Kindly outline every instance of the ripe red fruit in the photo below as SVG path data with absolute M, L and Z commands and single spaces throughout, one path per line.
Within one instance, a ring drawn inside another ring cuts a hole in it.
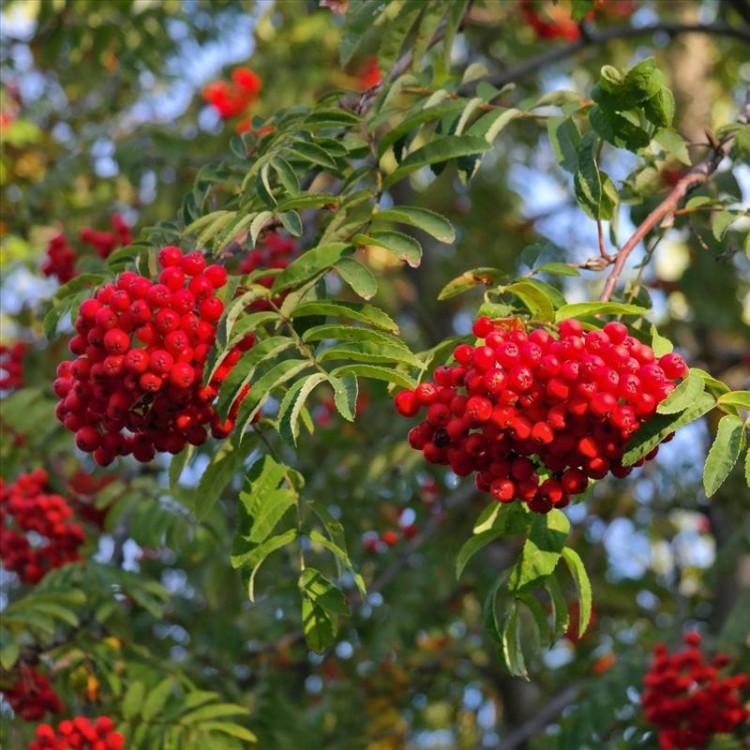
M 203 321 L 210 323 L 216 323 L 220 318 L 224 309 L 223 303 L 217 297 L 207 297 L 200 302 L 199 309 L 199 314 Z
M 173 246 L 166 246 L 158 252 L 157 257 L 159 265 L 163 268 L 178 266 L 182 263 L 183 254 L 180 248 Z
M 387 546 L 392 547 L 399 542 L 399 537 L 397 532 L 393 530 L 387 530 L 381 535 L 381 539 Z
M 474 396 L 467 401 L 466 408 L 466 414 L 473 423 L 483 423 L 488 421 L 492 415 L 493 409 L 492 402 L 486 398 L 479 396 Z

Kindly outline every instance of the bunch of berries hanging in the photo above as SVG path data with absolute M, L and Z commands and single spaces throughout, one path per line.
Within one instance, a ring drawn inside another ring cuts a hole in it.
M 109 256 L 117 247 L 129 245 L 134 241 L 129 226 L 124 220 L 120 214 L 116 213 L 111 216 L 112 231 L 108 232 L 95 230 L 87 225 L 80 230 L 79 235 L 81 241 L 92 246 L 95 252 L 101 259 L 106 260 Z
M 427 417 L 409 432 L 410 446 L 423 452 L 428 463 L 448 465 L 461 477 L 476 472 L 476 486 L 503 503 L 521 499 L 533 511 L 546 513 L 553 507 L 565 507 L 572 496 L 585 491 L 589 478 L 601 479 L 610 472 L 620 478 L 631 472 L 620 463 L 626 443 L 676 386 L 676 380 L 688 374 L 683 358 L 670 353 L 657 360 L 652 349 L 629 335 L 625 325 L 613 321 L 600 330 L 585 331 L 578 320 L 561 321 L 554 334 L 540 327 L 527 334 L 518 321 L 494 321 L 482 316 L 474 322 L 473 333 L 485 343 L 459 345 L 454 352 L 455 364 L 437 368 L 433 382 L 424 382 L 414 390 L 400 391 L 394 400 L 398 413 L 411 418 L 425 408 Z
M 260 239 L 255 247 L 250 251 L 239 266 L 238 271 L 243 274 L 248 274 L 260 269 L 286 269 L 297 249 L 293 238 L 274 232 L 268 232 Z M 253 311 L 261 311 L 271 309 L 268 300 L 257 300 L 247 308 Z M 272 274 L 257 279 L 253 282 L 271 289 L 275 278 Z M 274 304 L 279 305 L 283 302 L 285 295 L 279 295 L 273 299 Z
M 219 265 L 208 265 L 200 252 L 183 253 L 179 248 L 170 245 L 159 251 L 160 272 L 157 283 L 131 272 L 123 272 L 115 282 L 99 287 L 94 296 L 81 304 L 70 349 L 78 358 L 60 363 L 52 389 L 60 399 L 55 411 L 58 418 L 75 436 L 76 444 L 82 451 L 89 452 L 100 465 L 109 465 L 116 457 L 132 454 L 137 461 L 149 462 L 157 451 L 179 453 L 187 444 L 200 445 L 208 438 L 207 425 L 215 438 L 225 438 L 231 431 L 241 403 L 250 388 L 246 388 L 234 402 L 227 419 L 222 420 L 212 405 L 220 385 L 243 354 L 256 340 L 250 333 L 226 355 L 207 386 L 202 385 L 204 370 L 224 306 L 216 294 L 227 282 L 227 271 Z
M 49 570 L 80 560 L 79 547 L 85 542 L 85 535 L 80 525 L 75 522 L 72 509 L 62 496 L 49 493 L 45 489 L 48 477 L 44 470 L 38 469 L 30 473 L 20 475 L 15 482 L 9 485 L 0 478 L 0 560 L 7 571 L 15 572 L 23 583 L 34 584 L 41 580 Z
M 113 720 L 106 715 L 93 720 L 83 716 L 78 716 L 71 720 L 65 720 L 59 723 L 56 728 L 44 723 L 37 727 L 34 740 L 27 746 L 27 750 L 119 750 L 125 746 L 125 740 L 123 735 L 115 731 Z
M 262 81 L 256 73 L 247 67 L 236 67 L 231 74 L 231 82 L 221 81 L 215 81 L 205 86 L 202 93 L 203 98 L 214 108 L 223 119 L 227 119 L 243 113 L 257 100 L 262 86 Z
M 27 348 L 27 344 L 23 342 L 19 341 L 11 345 L 0 345 L 0 390 L 10 390 L 23 387 L 24 371 L 24 358 Z
M 701 638 L 697 633 L 688 633 L 684 639 L 687 649 L 669 656 L 665 645 L 656 646 L 654 662 L 644 679 L 645 689 L 641 699 L 646 719 L 658 727 L 658 739 L 661 750 L 692 750 L 705 747 L 716 734 L 732 734 L 739 726 L 747 726 L 750 713 L 744 704 L 749 696 L 742 694 L 750 689 L 750 677 L 745 674 L 721 676 L 720 671 L 732 663 L 726 655 L 719 655 L 710 662 L 706 661 L 700 650 Z
M 40 720 L 47 712 L 56 713 L 62 711 L 62 704 L 57 694 L 50 684 L 47 678 L 33 667 L 22 663 L 18 670 L 18 678 L 13 684 L 6 687 L 0 687 L 0 691 L 4 696 L 10 707 L 19 718 L 30 722 Z
M 61 284 L 66 283 L 77 275 L 75 270 L 76 256 L 75 250 L 69 246 L 64 234 L 60 233 L 52 238 L 49 242 L 46 251 L 46 258 L 41 268 L 43 275 L 47 277 L 56 277 Z

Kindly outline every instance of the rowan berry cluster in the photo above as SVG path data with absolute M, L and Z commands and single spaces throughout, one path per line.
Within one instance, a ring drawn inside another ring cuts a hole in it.
M 130 230 L 130 226 L 126 223 L 120 214 L 116 213 L 111 216 L 111 225 L 113 231 L 109 232 L 95 230 L 90 227 L 84 227 L 80 230 L 79 235 L 81 241 L 92 246 L 97 255 L 105 261 L 109 256 L 117 247 L 129 245 L 134 241 Z
M 204 100 L 214 107 L 222 118 L 227 119 L 241 114 L 255 102 L 262 87 L 262 82 L 259 76 L 247 67 L 236 67 L 231 74 L 231 82 L 217 81 L 210 83 L 204 87 L 202 94 Z
M 235 401 L 227 419 L 222 420 L 212 405 L 220 385 L 243 354 L 254 344 L 255 336 L 248 335 L 226 355 L 206 387 L 201 382 L 224 305 L 215 293 L 227 283 L 226 269 L 216 265 L 208 266 L 201 252 L 184 253 L 178 248 L 171 245 L 160 250 L 157 258 L 162 269 L 156 282 L 131 272 L 123 272 L 116 281 L 100 287 L 92 298 L 82 302 L 69 348 L 78 358 L 60 363 L 52 389 L 60 399 L 55 411 L 59 420 L 73 433 L 79 450 L 91 453 L 98 464 L 106 466 L 119 456 L 132 455 L 138 461 L 149 462 L 157 451 L 179 453 L 187 443 L 200 446 L 207 438 L 207 425 L 215 438 L 224 438 L 231 432 L 240 404 L 249 391 L 247 387 Z
M 658 739 L 661 750 L 690 750 L 707 746 L 715 734 L 732 732 L 740 726 L 746 726 L 750 713 L 744 705 L 743 691 L 750 689 L 750 677 L 744 674 L 722 677 L 720 671 L 732 663 L 726 655 L 718 655 L 709 664 L 700 651 L 701 637 L 696 633 L 688 633 L 684 639 L 687 648 L 670 656 L 664 644 L 656 647 L 654 661 L 644 680 L 646 689 L 641 699 L 646 719 L 658 727 Z
M 286 269 L 296 251 L 296 244 L 292 238 L 273 232 L 267 232 L 243 260 L 238 269 L 241 274 L 248 274 L 260 269 Z M 267 310 L 272 308 L 268 300 L 257 300 L 250 305 L 249 309 L 255 311 Z M 269 288 L 273 286 L 274 278 L 273 274 L 256 279 L 255 283 Z M 274 298 L 273 302 L 277 305 L 282 304 L 285 294 Z
M 28 474 L 21 474 L 13 484 L 8 485 L 0 478 L 0 559 L 7 570 L 17 573 L 22 583 L 36 584 L 50 570 L 81 559 L 78 549 L 86 540 L 81 525 L 75 522 L 72 509 L 61 495 L 46 493 L 47 475 L 43 469 L 37 469 Z
M 46 251 L 46 259 L 41 268 L 43 275 L 47 277 L 56 277 L 61 284 L 66 283 L 76 276 L 75 264 L 76 262 L 76 254 L 74 249 L 69 246 L 64 234 L 60 233 L 52 238 L 49 242 Z
M 56 713 L 62 711 L 62 704 L 57 694 L 50 684 L 47 678 L 30 665 L 22 664 L 19 669 L 19 676 L 16 682 L 9 687 L 0 687 L 0 689 L 9 705 L 17 716 L 26 721 L 37 721 L 43 717 L 46 712 Z
M 687 367 L 680 356 L 670 353 L 656 360 L 653 349 L 629 336 L 625 325 L 613 321 L 602 329 L 585 332 L 579 320 L 565 320 L 556 327 L 557 337 L 540 327 L 527 334 L 517 321 L 492 321 L 482 316 L 474 322 L 473 333 L 485 343 L 458 345 L 453 354 L 456 364 L 439 367 L 434 374 L 434 382 L 424 382 L 414 390 L 399 391 L 394 401 L 399 414 L 411 418 L 426 408 L 426 419 L 409 432 L 410 446 L 423 452 L 428 463 L 448 465 L 461 477 L 476 472 L 476 487 L 502 502 L 525 501 L 531 510 L 542 513 L 567 505 L 571 496 L 585 491 L 589 478 L 601 479 L 610 472 L 620 478 L 631 472 L 620 463 L 625 444 L 675 387 L 675 381 L 687 374 Z M 637 465 L 656 454 L 656 448 Z
M 24 358 L 27 348 L 27 344 L 23 342 L 19 341 L 11 345 L 0 345 L 0 390 L 10 390 L 23 387 L 24 369 Z
M 523 20 L 532 28 L 539 39 L 552 39 L 559 38 L 571 41 L 575 41 L 581 38 L 581 31 L 578 23 L 571 18 L 568 8 L 549 1 L 541 3 L 536 0 L 518 0 L 520 13 Z M 633 13 L 636 7 L 634 0 L 594 0 L 594 8 L 586 15 L 585 20 L 589 21 L 600 15 L 614 19 L 628 17 Z
M 109 717 L 105 716 L 99 717 L 93 721 L 83 716 L 78 716 L 71 720 L 65 720 L 59 723 L 56 728 L 47 724 L 43 724 L 37 727 L 35 739 L 27 746 L 27 750 L 119 750 L 125 746 L 124 736 L 114 730 L 114 721 Z

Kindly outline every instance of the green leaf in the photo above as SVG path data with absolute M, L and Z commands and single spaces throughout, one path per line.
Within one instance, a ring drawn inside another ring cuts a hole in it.
M 572 576 L 577 589 L 579 608 L 578 635 L 579 639 L 584 634 L 587 629 L 590 622 L 592 610 L 592 592 L 591 583 L 582 560 L 576 551 L 569 547 L 565 547 L 562 551 L 562 556 Z
M 750 391 L 732 391 L 719 396 L 717 404 L 721 406 L 734 406 L 734 407 L 746 410 L 750 410 Z
M 276 172 L 281 183 L 286 191 L 288 195 L 297 195 L 300 190 L 299 182 L 296 174 L 294 170 L 288 162 L 280 156 L 276 156 L 271 161 L 271 165 Z
M 299 537 L 299 533 L 295 527 L 276 535 L 272 536 L 251 550 L 235 555 L 230 556 L 230 562 L 234 568 L 247 567 L 251 570 L 248 582 L 248 597 L 250 601 L 254 601 L 254 581 L 260 567 L 270 554 L 286 546 Z
M 688 152 L 687 143 L 680 133 L 673 129 L 666 127 L 658 130 L 654 135 L 654 140 L 662 146 L 668 154 L 675 157 L 679 161 L 687 166 L 691 166 L 692 163 Z
M 6 671 L 10 671 L 17 661 L 20 654 L 20 645 L 9 631 L 4 628 L 0 631 L 0 667 Z
M 307 398 L 317 385 L 327 380 L 327 376 L 323 373 L 314 373 L 309 376 L 294 383 L 289 389 L 282 400 L 278 411 L 279 434 L 287 441 L 296 446 L 299 433 L 299 416 Z
M 348 364 L 337 368 L 332 371 L 332 375 L 339 377 L 345 374 L 352 374 L 372 379 L 383 380 L 392 384 L 400 386 L 407 389 L 412 389 L 416 387 L 417 381 L 402 372 L 392 369 L 376 365 L 366 364 Z
M 500 269 L 489 267 L 481 267 L 466 271 L 446 284 L 439 293 L 437 299 L 441 301 L 454 297 L 464 292 L 481 285 L 487 286 L 491 286 L 506 277 L 508 274 Z
M 252 449 L 254 441 L 251 435 L 239 434 L 230 440 L 224 441 L 218 450 L 212 457 L 208 466 L 201 476 L 194 495 L 194 511 L 199 521 L 205 520 L 217 501 L 221 493 L 240 469 Z
M 378 158 L 382 158 L 389 148 L 407 136 L 416 134 L 420 126 L 426 123 L 441 119 L 447 116 L 456 114 L 465 107 L 465 101 L 452 99 L 439 102 L 430 106 L 421 104 L 409 111 L 403 120 L 395 127 L 378 140 Z
M 253 384 L 250 392 L 243 401 L 236 421 L 241 430 L 244 430 L 270 396 L 274 389 L 286 383 L 312 366 L 312 362 L 308 359 L 290 359 L 279 362 L 272 367 L 257 380 Z
M 322 167 L 330 171 L 335 172 L 339 171 L 337 163 L 327 150 L 316 143 L 296 138 L 291 140 L 291 145 L 283 150 L 289 155 Z
M 307 329 L 302 336 L 303 341 L 309 342 L 329 339 L 339 341 L 361 341 L 398 347 L 408 352 L 410 351 L 406 345 L 400 338 L 378 330 L 345 324 L 324 324 Z
M 180 723 L 184 725 L 189 725 L 202 723 L 208 720 L 222 717 L 240 715 L 246 715 L 248 712 L 247 708 L 236 704 L 224 703 L 215 703 L 200 707 L 184 715 L 180 719 Z
M 528 679 L 528 675 L 521 644 L 521 626 L 518 601 L 514 600 L 510 607 L 509 611 L 504 618 L 501 630 L 502 636 L 502 650 L 506 664 L 511 675 Z
M 201 730 L 205 732 L 219 732 L 244 741 L 256 743 L 258 742 L 256 735 L 241 725 L 229 722 L 213 721 L 201 722 Z
M 649 99 L 642 103 L 643 111 L 648 121 L 657 126 L 667 128 L 671 126 L 673 122 L 675 111 L 675 99 L 673 93 L 667 87 L 663 87 Z
M 289 317 L 293 319 L 308 316 L 322 316 L 341 317 L 372 325 L 385 331 L 398 332 L 398 326 L 388 315 L 375 306 L 367 304 L 324 301 L 316 301 L 301 304 L 289 312 Z
M 527 279 L 504 287 L 504 291 L 509 292 L 520 298 L 529 310 L 534 314 L 542 319 L 551 321 L 555 319 L 555 309 L 554 302 L 550 297 L 545 288 L 536 280 Z
M 445 243 L 451 243 L 455 241 L 455 229 L 447 219 L 438 213 L 424 208 L 404 206 L 400 206 L 395 209 L 387 209 L 373 214 L 372 221 L 374 227 L 383 222 L 392 222 L 405 224 L 416 228 L 428 234 L 439 241 Z
M 745 465 L 745 480 L 748 487 L 750 488 L 750 449 L 746 452 Z
M 353 246 L 343 243 L 332 243 L 313 248 L 307 251 L 289 265 L 282 273 L 275 277 L 273 288 L 274 293 L 281 291 L 290 287 L 299 285 L 323 273 L 335 265 L 338 260 L 353 254 L 354 250 Z
M 378 59 L 383 74 L 389 73 L 394 64 L 401 54 L 403 46 L 410 31 L 414 25 L 424 6 L 421 0 L 394 0 L 383 5 L 384 11 L 374 24 L 383 28 L 380 47 L 378 51 Z
M 743 423 L 739 416 L 732 415 L 725 415 L 720 419 L 716 437 L 708 454 L 703 473 L 703 483 L 706 494 L 709 498 L 715 494 L 727 478 L 739 457 L 745 440 Z
M 666 437 L 677 429 L 698 419 L 716 406 L 715 400 L 708 393 L 703 393 L 696 399 L 695 404 L 676 415 L 664 415 L 656 414 L 641 426 L 627 445 L 622 460 L 623 466 L 629 466 L 634 464 L 662 442 Z
M 556 576 L 553 575 L 547 578 L 544 584 L 544 588 L 548 592 L 552 609 L 554 626 L 553 635 L 555 640 L 561 637 L 568 627 L 570 620 L 570 615 L 568 606 L 559 583 Z
M 531 523 L 528 537 L 525 543 L 519 560 L 511 571 L 509 579 L 509 591 L 520 593 L 535 589 L 548 577 L 553 573 L 562 553 L 570 527 L 570 522 L 562 511 L 554 509 L 545 515 L 537 514 Z
M 571 174 L 575 174 L 578 166 L 578 151 L 581 141 L 580 132 L 573 117 L 550 117 L 547 122 L 547 127 L 549 139 L 558 162 L 563 169 Z
M 535 273 L 547 273 L 555 275 L 570 276 L 575 277 L 580 275 L 580 272 L 574 267 L 562 262 L 548 262 L 550 263 L 545 263 L 535 269 Z
M 161 713 L 176 683 L 173 677 L 168 677 L 163 680 L 152 690 L 146 696 L 140 711 L 140 717 L 147 722 L 151 720 Z
M 345 374 L 339 377 L 329 376 L 329 380 L 334 390 L 334 403 L 339 413 L 348 421 L 355 422 L 356 412 L 356 405 L 358 394 L 358 382 L 355 374 Z
M 651 342 L 651 346 L 654 351 L 655 356 L 658 358 L 673 351 L 673 344 L 668 338 L 661 336 L 655 326 L 652 325 L 650 330 L 652 339 Z
M 597 219 L 610 219 L 613 213 L 614 205 L 605 188 L 606 175 L 601 172 L 597 164 L 595 151 L 597 143 L 597 138 L 595 132 L 591 131 L 584 136 L 578 151 L 578 166 L 574 176 L 574 183 L 577 202 L 582 209 L 591 217 Z
M 141 710 L 145 693 L 145 686 L 141 681 L 136 681 L 131 683 L 124 696 L 121 706 L 122 715 L 125 720 L 130 720 L 135 718 Z
M 313 650 L 320 653 L 328 649 L 334 641 L 337 633 L 337 616 L 347 614 L 349 610 L 344 596 L 339 589 L 317 570 L 308 567 L 302 573 L 298 583 L 302 596 L 302 618 L 304 634 L 309 647 Z
M 483 153 L 489 149 L 490 145 L 485 139 L 474 136 L 466 135 L 462 136 L 447 136 L 437 137 L 409 154 L 393 172 L 386 176 L 382 185 L 387 188 L 418 170 L 426 166 L 441 164 L 465 156 Z
M 605 302 L 583 302 L 579 303 L 573 303 L 565 305 L 557 310 L 554 319 L 556 323 L 566 319 L 577 318 L 600 315 L 634 315 L 641 316 L 650 312 L 645 308 L 636 305 L 619 303 Z
M 357 295 L 365 299 L 371 299 L 377 292 L 377 281 L 371 271 L 364 265 L 354 258 L 341 258 L 334 267 L 341 277 L 351 288 Z
M 704 390 L 705 385 L 703 380 L 699 374 L 690 372 L 687 378 L 681 382 L 669 396 L 659 404 L 656 410 L 658 414 L 672 414 L 683 411 L 695 402 L 695 400 Z
M 659 93 L 663 86 L 663 77 L 654 58 L 649 56 L 628 71 L 625 77 L 624 86 L 629 100 L 635 103 L 644 101 Z
M 742 216 L 743 214 L 735 211 L 725 210 L 714 214 L 712 222 L 712 234 L 717 241 L 722 241 L 730 225 Z
M 431 42 L 441 23 L 450 4 L 438 3 L 422 3 L 424 9 L 418 23 L 418 30 L 412 46 L 412 64 L 415 69 L 420 70 L 423 66 L 425 57 Z
M 392 346 L 388 344 L 365 342 L 351 342 L 337 345 L 324 349 L 317 353 L 317 359 L 321 362 L 345 359 L 360 362 L 379 364 L 387 364 L 392 363 L 409 365 L 418 369 L 422 369 L 423 365 L 422 361 L 409 351 L 400 346 Z
M 414 269 L 420 265 L 422 256 L 422 246 L 416 239 L 406 234 L 395 231 L 374 231 L 371 236 L 360 234 L 354 235 L 353 242 L 363 246 L 376 246 L 381 247 L 391 252 Z

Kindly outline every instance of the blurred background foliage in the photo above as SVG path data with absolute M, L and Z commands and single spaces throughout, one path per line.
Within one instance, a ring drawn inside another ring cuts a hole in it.
M 201 88 L 243 63 L 259 74 L 264 86 L 251 114 L 261 121 L 283 108 L 314 103 L 330 92 L 362 92 L 367 59 L 338 63 L 343 17 L 311 0 L 4 0 L 0 57 L 2 296 L 2 339 L 27 341 L 27 387 L 4 406 L 3 422 L 26 440 L 2 439 L 2 477 L 44 465 L 63 495 L 77 469 L 112 479 L 95 501 L 100 508 L 113 502 L 102 536 L 90 535 L 90 564 L 60 570 L 87 594 L 86 613 L 113 601 L 107 612 L 53 642 L 43 655 L 67 704 L 86 712 L 117 711 L 128 683 L 139 680 L 151 686 L 171 673 L 188 689 L 210 690 L 251 710 L 247 723 L 265 748 L 567 748 L 656 748 L 637 707 L 641 680 L 656 640 L 676 643 L 683 628 L 699 627 L 715 645 L 747 660 L 750 601 L 750 514 L 739 468 L 709 504 L 700 485 L 701 468 L 714 424 L 700 423 L 679 434 L 654 463 L 625 481 L 601 481 L 583 504 L 570 508 L 574 546 L 586 561 L 594 583 L 596 622 L 583 640 L 563 639 L 536 665 L 530 682 L 508 677 L 483 624 L 482 599 L 520 549 L 510 541 L 491 544 L 456 583 L 454 558 L 488 500 L 440 468 L 426 468 L 405 443 L 406 425 L 397 424 L 384 386 L 368 385 L 356 424 L 343 423 L 322 396 L 312 412 L 317 426 L 295 452 L 281 443 L 274 448 L 308 479 L 304 497 L 323 503 L 339 520 L 370 591 L 363 600 L 344 576 L 353 611 L 330 654 L 311 654 L 301 638 L 292 555 L 280 551 L 259 573 L 257 601 L 249 603 L 240 576 L 228 565 L 240 476 L 206 522 L 199 525 L 188 509 L 201 464 L 200 456 L 183 475 L 181 492 L 166 492 L 168 463 L 103 470 L 72 454 L 72 441 L 54 419 L 50 382 L 66 343 L 45 341 L 40 317 L 56 283 L 38 276 L 47 241 L 59 231 L 83 254 L 77 233 L 84 226 L 105 229 L 116 211 L 139 231 L 174 217 L 199 168 L 227 153 L 236 121 L 223 122 L 201 97 Z M 505 106 L 562 87 L 587 98 L 603 64 L 627 67 L 654 54 L 677 98 L 678 129 L 692 145 L 706 142 L 705 132 L 732 121 L 750 83 L 750 4 L 743 0 L 638 0 L 622 15 L 608 2 L 590 26 L 608 38 L 546 62 L 544 55 L 572 44 L 564 39 L 540 39 L 521 18 L 516 0 L 477 0 L 471 4 L 451 57 L 455 69 L 481 62 L 491 80 L 513 82 L 501 100 Z M 578 263 L 597 255 L 596 226 L 575 206 L 568 175 L 559 169 L 543 127 L 525 122 L 511 126 L 467 188 L 451 174 L 428 180 L 421 172 L 393 189 L 393 202 L 424 206 L 447 215 L 459 230 L 456 244 L 441 247 L 424 236 L 424 264 L 414 271 L 371 256 L 380 284 L 378 302 L 394 316 L 414 348 L 426 348 L 468 329 L 480 292 L 437 302 L 442 285 L 468 268 L 497 265 L 512 276 L 529 271 L 536 243 L 553 243 L 558 259 Z M 636 291 L 651 298 L 659 328 L 689 360 L 736 388 L 747 388 L 750 344 L 750 262 L 740 243 L 747 217 L 717 241 L 704 211 L 682 217 L 654 250 Z M 664 197 L 680 164 L 655 162 L 648 171 L 627 153 L 612 150 L 603 163 L 618 184 L 634 183 L 632 206 L 623 206 L 619 218 L 621 240 Z M 719 174 L 702 192 L 720 191 L 748 207 L 750 166 Z M 602 285 L 600 275 L 586 270 L 581 277 L 555 279 L 571 302 L 593 297 Z M 631 33 L 639 26 L 683 23 L 744 30 L 745 39 L 731 33 Z M 29 730 L 4 715 L 3 725 L 14 748 Z M 3 604 L 21 596 L 18 585 L 5 577 Z M 98 259 L 88 256 L 80 267 L 98 269 Z M 330 561 L 320 555 L 320 568 L 334 576 Z M 96 694 L 86 690 L 88 675 L 98 682 Z M 392 547 L 382 540 L 389 530 L 398 538 Z M 559 12 L 542 1 L 541 12 Z

